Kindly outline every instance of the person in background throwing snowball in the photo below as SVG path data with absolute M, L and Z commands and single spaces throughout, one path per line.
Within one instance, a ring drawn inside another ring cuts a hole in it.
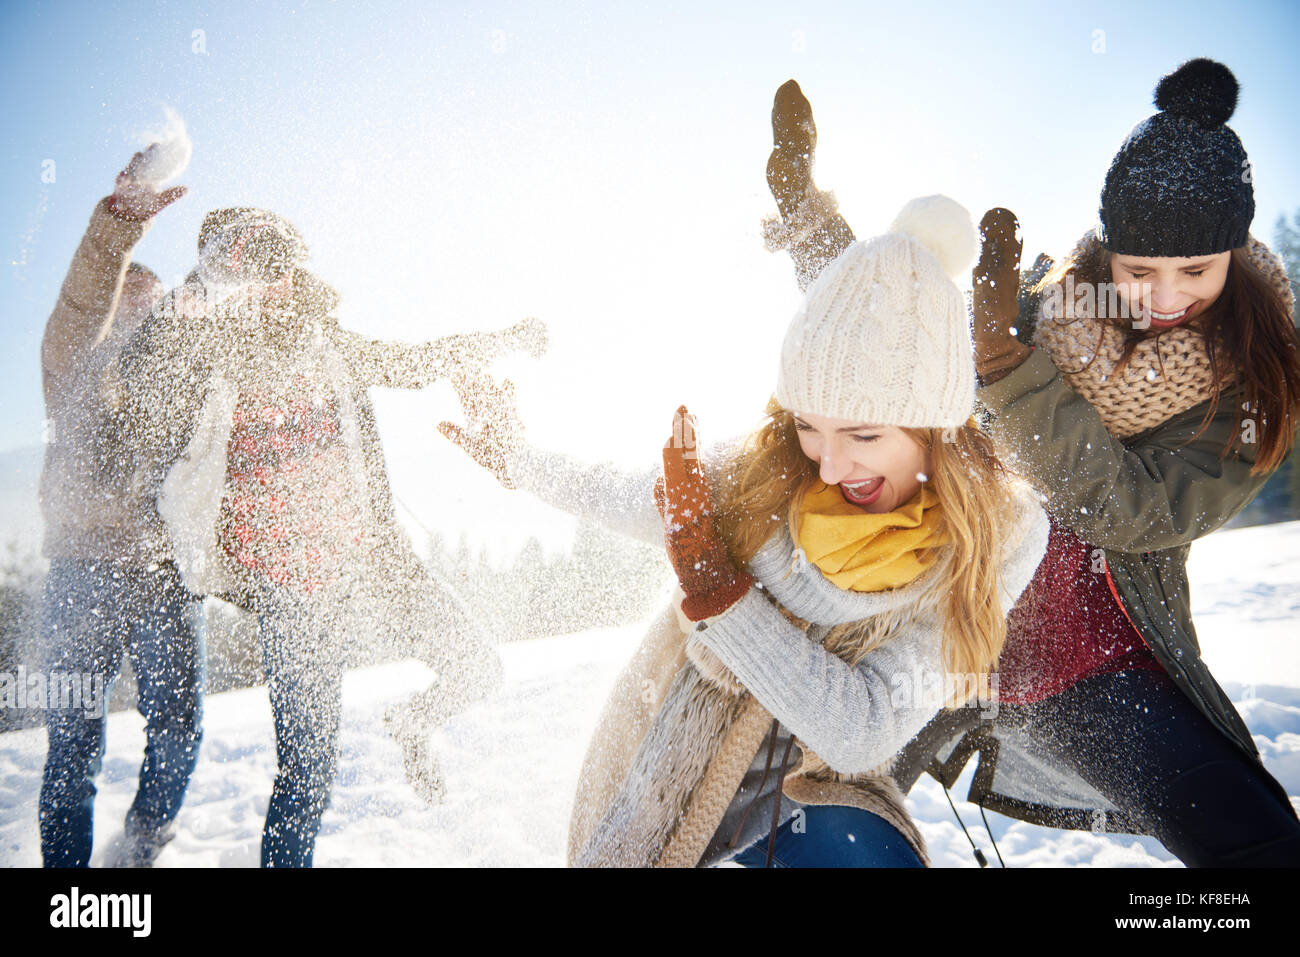
M 49 867 L 88 867 L 93 845 L 93 805 L 105 744 L 107 699 L 125 656 L 129 658 L 138 684 L 138 709 L 145 720 L 146 747 L 136 796 L 126 816 L 125 833 L 110 862 L 130 866 L 150 866 L 171 836 L 199 750 L 204 661 L 195 597 L 184 588 L 167 539 L 156 521 L 151 503 L 133 495 L 119 463 L 116 407 L 120 399 L 109 372 L 122 349 L 164 290 L 155 275 L 129 257 L 156 215 L 187 192 L 182 185 L 160 191 L 138 174 L 160 147 L 156 144 L 135 156 L 117 178 L 114 192 L 96 206 L 44 332 L 41 359 L 49 436 L 41 482 L 41 508 L 45 524 L 44 553 L 51 560 L 43 596 L 42 631 L 47 671 L 103 679 L 103 711 L 89 716 L 80 709 L 52 708 L 46 711 L 48 749 L 39 802 L 42 857 Z

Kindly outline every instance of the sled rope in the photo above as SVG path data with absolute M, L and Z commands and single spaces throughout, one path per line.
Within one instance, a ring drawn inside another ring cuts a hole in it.
M 979 810 L 991 843 L 1001 866 L 1004 870 L 1006 867 L 1005 863 L 1001 857 L 1000 852 L 993 837 L 991 830 L 986 817 L 983 805 L 978 804 Z
M 976 846 L 961 818 L 956 809 L 947 787 L 943 787 L 944 793 L 962 830 L 973 850 L 975 858 L 981 868 L 987 867 L 988 863 L 987 859 L 980 849 Z

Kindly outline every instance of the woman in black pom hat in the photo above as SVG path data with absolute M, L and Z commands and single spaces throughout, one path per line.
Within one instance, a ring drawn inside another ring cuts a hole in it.
M 999 668 L 1001 709 L 992 721 L 944 713 L 913 740 L 896 764 L 896 780 L 906 789 L 925 770 L 950 787 L 975 752 L 981 757 L 969 798 L 983 807 L 1042 825 L 1152 835 L 1189 866 L 1300 865 L 1300 824 L 1284 789 L 1264 768 L 1247 726 L 1201 659 L 1191 613 L 1185 564 L 1191 542 L 1220 527 L 1248 504 L 1291 450 L 1300 416 L 1300 343 L 1291 320 L 1292 293 L 1278 258 L 1248 232 L 1254 213 L 1252 171 L 1242 143 L 1226 123 L 1235 108 L 1239 85 L 1227 66 L 1196 58 L 1159 81 L 1155 114 L 1134 128 L 1112 161 L 1101 194 L 1100 221 L 1058 266 L 1045 257 L 1021 275 L 1018 223 L 1007 209 L 990 210 L 982 220 L 983 250 L 974 275 L 974 340 L 980 399 L 997 449 L 1044 494 L 1053 525 L 1046 557 L 1012 615 Z M 804 283 L 853 239 L 829 196 L 811 186 L 811 110 L 792 80 L 778 92 L 773 121 L 777 144 L 767 170 L 784 222 L 768 228 L 770 244 L 789 249 Z

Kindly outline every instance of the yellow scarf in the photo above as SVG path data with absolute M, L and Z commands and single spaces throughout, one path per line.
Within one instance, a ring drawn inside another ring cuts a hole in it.
M 877 514 L 869 513 L 845 500 L 838 487 L 818 482 L 801 499 L 797 508 L 797 540 L 811 562 L 816 565 L 831 582 L 843 589 L 864 592 L 887 590 L 909 584 L 936 561 L 938 547 L 949 543 L 941 527 L 941 511 L 936 493 L 925 486 L 905 504 L 890 512 Z

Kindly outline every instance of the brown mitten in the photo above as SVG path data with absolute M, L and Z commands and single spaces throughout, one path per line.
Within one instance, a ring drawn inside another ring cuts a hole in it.
M 694 417 L 682 405 L 674 416 L 672 435 L 663 449 L 664 475 L 656 483 L 654 492 L 657 506 L 664 521 L 667 552 L 685 596 L 681 606 L 684 616 L 696 622 L 719 614 L 743 597 L 753 583 L 752 577 L 737 568 L 713 525 L 709 487 L 698 457 Z
M 1013 331 L 1018 314 L 1019 266 L 1023 244 L 1018 235 L 1019 227 L 1015 215 L 1010 210 L 995 208 L 987 211 L 980 223 L 981 251 L 972 276 L 973 341 L 977 374 L 985 385 L 996 381 L 1021 364 L 1031 351 L 1016 339 Z
M 806 289 L 826 265 L 855 240 L 846 221 L 837 212 L 833 194 L 816 189 L 812 176 L 817 136 L 810 103 L 792 78 L 779 88 L 774 98 L 772 121 L 774 147 L 767 163 L 767 180 L 780 212 L 779 220 L 771 218 L 764 221 L 765 238 L 769 250 L 787 249 L 794 261 L 800 289 Z
M 807 195 L 815 189 L 812 180 L 812 169 L 816 144 L 816 130 L 812 115 L 811 106 L 795 80 L 791 79 L 778 88 L 774 99 L 772 121 L 774 147 L 767 163 L 767 182 L 784 221 L 790 221 Z

